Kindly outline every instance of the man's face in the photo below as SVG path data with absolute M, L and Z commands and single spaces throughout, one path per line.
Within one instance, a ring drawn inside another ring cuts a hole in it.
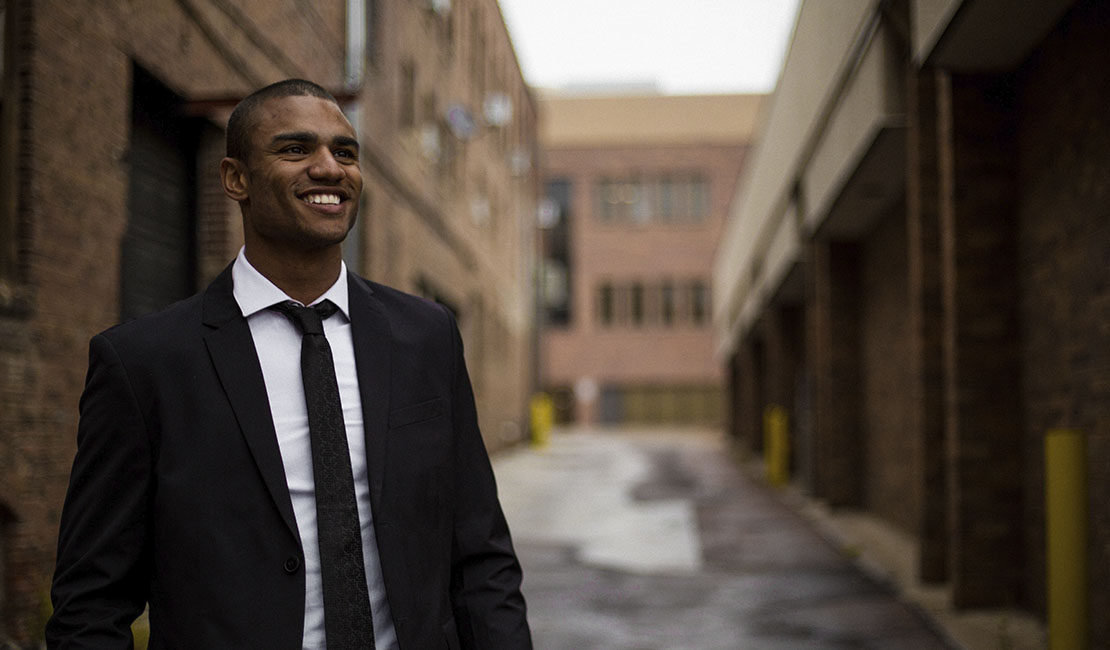
M 244 226 L 248 249 L 265 247 L 272 251 L 305 251 L 340 244 L 355 222 L 362 185 L 358 146 L 354 130 L 337 105 L 327 100 L 311 96 L 293 96 L 268 100 L 258 108 L 247 160 L 241 161 L 245 180 Z

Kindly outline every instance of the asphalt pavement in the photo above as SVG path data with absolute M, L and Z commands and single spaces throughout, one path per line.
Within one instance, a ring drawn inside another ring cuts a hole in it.
M 697 430 L 616 431 L 558 429 L 545 447 L 513 449 L 494 458 L 501 498 L 525 573 L 524 591 L 537 650 L 807 650 L 846 649 L 951 650 L 956 647 L 912 604 L 901 600 L 895 589 L 864 571 L 766 485 L 745 475 L 732 459 L 720 434 Z

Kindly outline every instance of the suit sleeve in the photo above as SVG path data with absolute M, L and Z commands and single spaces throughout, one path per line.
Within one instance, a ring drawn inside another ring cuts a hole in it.
M 142 611 L 147 600 L 148 568 L 148 509 L 151 468 L 150 444 L 143 417 L 124 366 L 109 340 L 100 334 L 91 341 L 89 368 L 81 401 L 76 452 L 60 524 L 57 562 L 51 592 L 54 611 L 46 627 L 47 647 L 53 650 L 88 648 L 132 648 L 130 625 Z
M 498 500 L 494 476 L 478 425 L 473 393 L 464 361 L 461 338 L 452 318 L 451 322 L 454 344 L 452 417 L 455 436 L 455 502 L 451 592 L 453 609 L 460 642 L 463 650 L 526 650 L 532 647 L 524 599 L 521 591 L 522 571 L 513 549 L 509 531 Z

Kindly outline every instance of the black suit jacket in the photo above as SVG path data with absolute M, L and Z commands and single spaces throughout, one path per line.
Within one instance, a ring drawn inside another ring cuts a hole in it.
M 261 370 L 248 325 L 233 298 L 230 266 L 206 291 L 158 313 L 114 327 L 92 339 L 85 391 L 81 400 L 77 450 L 61 522 L 57 564 L 52 593 L 55 611 L 46 629 L 49 648 L 129 648 L 130 624 L 148 602 L 152 649 L 210 650 L 223 649 L 297 650 L 301 647 L 304 600 L 303 556 Z M 386 589 L 401 650 L 452 648 L 517 649 L 532 647 L 520 587 L 521 573 L 497 498 L 493 475 L 478 425 L 456 323 L 445 308 L 353 276 L 349 276 L 351 322 L 364 416 L 371 503 Z

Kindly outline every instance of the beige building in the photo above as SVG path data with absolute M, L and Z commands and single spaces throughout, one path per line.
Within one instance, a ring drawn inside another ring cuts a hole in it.
M 1074 570 L 1072 604 L 1055 614 L 1078 617 L 1076 648 L 1110 646 L 1110 574 L 1110 347 L 1106 346 L 1110 309 L 1110 168 L 1110 74 L 1110 4 L 1104 0 L 1016 2 L 985 0 L 806 0 L 801 7 L 795 33 L 714 261 L 714 327 L 720 360 L 728 368 L 730 429 L 743 446 L 761 451 L 765 408 L 779 406 L 789 415 L 793 480 L 830 506 L 861 510 L 911 545 L 915 580 L 932 586 L 958 609 L 1009 608 L 1008 621 L 1051 619 L 1049 584 Z M 1044 495 L 1053 482 L 1046 446 L 1074 441 L 1074 464 L 1059 470 L 1078 487 L 1053 502 Z M 1069 511 L 1079 524 L 1053 559 L 1047 519 Z
M 721 370 L 714 359 L 710 312 L 710 264 L 762 99 L 756 95 L 684 96 L 547 96 L 541 100 L 541 136 L 546 203 L 541 213 L 544 255 L 541 363 L 542 386 L 555 395 L 560 420 L 602 423 L 643 422 L 685 422 L 712 423 L 720 421 Z

